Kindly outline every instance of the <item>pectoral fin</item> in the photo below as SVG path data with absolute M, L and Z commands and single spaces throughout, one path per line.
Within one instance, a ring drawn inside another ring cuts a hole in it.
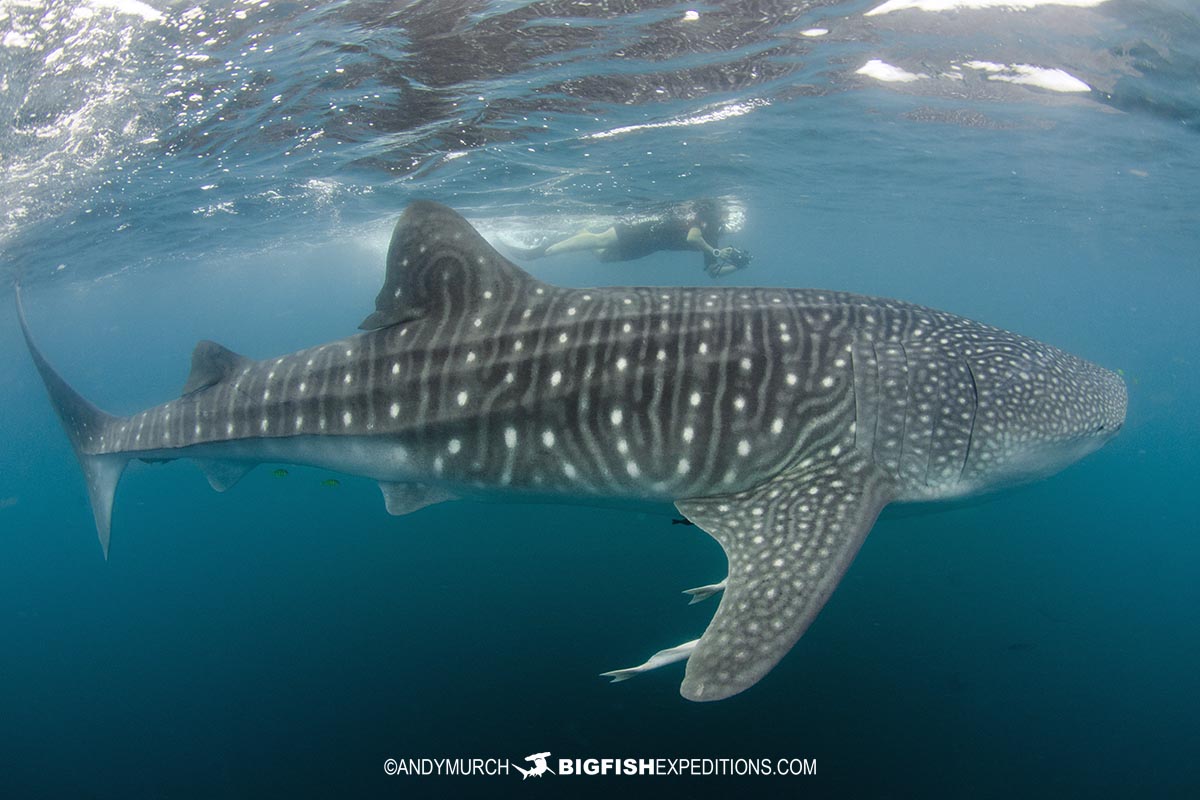
M 720 542 L 729 560 L 729 576 L 718 610 L 690 657 L 680 693 L 692 701 L 720 700 L 743 691 L 761 679 L 799 639 L 829 597 L 856 554 L 883 506 L 892 498 L 892 486 L 876 468 L 853 452 L 787 471 L 758 486 L 736 494 L 677 501 L 678 510 Z

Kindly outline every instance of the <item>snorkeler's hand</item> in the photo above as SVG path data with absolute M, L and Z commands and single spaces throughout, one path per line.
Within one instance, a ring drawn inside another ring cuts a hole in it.
M 751 262 L 751 257 L 748 252 L 732 247 L 724 247 L 713 251 L 713 261 L 705 268 L 712 278 L 716 278 L 745 268 Z

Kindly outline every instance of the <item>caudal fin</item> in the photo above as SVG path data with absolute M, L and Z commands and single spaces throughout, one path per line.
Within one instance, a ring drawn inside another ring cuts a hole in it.
M 31 356 L 43 380 L 53 405 L 61 421 L 85 475 L 91 505 L 100 542 L 106 559 L 108 555 L 112 506 L 116 487 L 130 457 L 118 452 L 103 452 L 105 439 L 117 419 L 96 407 L 70 387 L 46 360 L 33 340 L 27 324 L 19 286 L 14 286 L 20 325 Z

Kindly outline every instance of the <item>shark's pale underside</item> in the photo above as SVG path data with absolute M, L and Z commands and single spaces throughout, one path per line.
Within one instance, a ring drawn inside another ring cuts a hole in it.
M 401 215 L 388 252 L 385 283 L 359 335 L 276 358 L 255 362 L 208 341 L 197 345 L 182 397 L 125 418 L 107 415 L 73 391 L 39 353 L 20 314 L 29 348 L 86 474 L 98 535 L 107 555 L 113 494 L 128 460 L 193 458 L 216 489 L 226 489 L 258 462 L 294 462 L 377 479 L 391 514 L 404 514 L 453 497 L 522 496 L 569 502 L 667 501 L 720 542 L 730 562 L 726 582 L 694 591 L 697 599 L 724 590 L 718 610 L 700 640 L 662 651 L 641 667 L 611 673 L 616 680 L 669 661 L 689 659 L 681 693 L 694 701 L 723 699 L 758 682 L 797 641 L 837 585 L 882 509 L 889 502 L 956 498 L 1049 474 L 1099 447 L 1124 424 L 1126 389 L 1117 375 L 1043 343 L 946 313 L 892 300 L 827 291 L 750 288 L 561 288 L 538 281 L 496 252 L 455 211 L 419 201 Z

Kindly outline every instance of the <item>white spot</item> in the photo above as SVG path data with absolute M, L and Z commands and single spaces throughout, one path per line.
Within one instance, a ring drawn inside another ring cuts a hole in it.
M 234 427 L 233 423 L 227 423 L 226 428 L 226 434 L 231 436 L 234 432 Z
M 626 470 L 628 474 L 632 477 L 637 478 L 640 474 L 640 470 L 637 464 L 633 461 L 629 461 L 626 465 Z
M 569 316 L 573 316 L 577 313 L 577 309 L 574 307 L 569 307 L 567 310 L 567 315 Z
M 701 396 L 699 392 L 693 392 L 690 397 L 689 402 L 694 407 L 699 406 L 701 402 Z
M 351 412 L 345 411 L 342 418 L 343 420 L 343 425 L 348 428 L 351 424 L 353 419 Z
M 513 348 L 514 352 L 520 352 L 523 348 L 523 341 L 519 339 L 514 341 Z
M 295 429 L 300 430 L 303 426 L 303 416 L 297 416 L 295 419 Z
M 615 408 L 611 411 L 610 416 L 611 422 L 613 426 L 620 426 L 623 420 L 623 412 L 621 408 Z
M 701 342 L 698 347 L 698 352 L 701 356 L 707 354 L 708 350 L 708 346 L 706 342 Z
M 686 426 L 682 432 L 682 437 L 685 443 L 690 443 L 694 440 L 694 430 L 692 426 Z
M 831 388 L 834 384 L 834 380 L 832 376 L 827 376 L 821 380 L 821 385 L 825 388 Z
M 542 442 L 545 447 L 549 448 L 554 446 L 556 439 L 554 432 L 550 430 L 545 430 L 542 434 Z
M 739 455 L 744 457 L 749 455 L 751 448 L 749 442 L 744 439 L 739 441 L 737 448 L 737 451 Z
M 306 361 L 306 366 L 310 368 L 314 366 L 314 359 L 311 358 Z
M 625 370 L 628 364 L 627 358 L 621 357 L 616 361 L 616 366 L 619 371 Z
M 263 432 L 267 432 L 269 427 L 269 421 L 267 418 L 263 418 L 260 423 L 260 430 Z
M 623 439 L 619 439 L 617 443 L 617 449 L 619 453 L 623 455 L 627 454 L 629 450 L 629 446 L 627 440 Z
M 515 377 L 513 372 L 510 371 L 505 373 L 504 379 L 506 383 L 513 383 Z
M 461 441 L 456 438 L 449 441 L 447 447 L 448 452 L 452 454 L 457 454 L 461 449 Z
M 687 458 L 683 458 L 678 461 L 677 470 L 678 474 L 683 475 L 688 473 L 690 469 L 690 464 Z
M 435 471 L 439 473 L 443 472 L 444 466 L 443 458 L 439 455 L 434 458 L 433 465 Z
M 632 330 L 632 325 L 628 322 L 623 324 L 622 329 L 623 333 L 630 333 Z
M 469 351 L 466 357 L 466 363 L 473 363 L 476 359 L 476 355 L 474 351 Z
M 302 382 L 299 384 L 298 389 L 300 393 L 305 393 L 307 389 L 306 382 Z
M 552 373 L 550 380 L 551 386 L 557 387 L 561 383 L 562 379 L 562 372 L 557 370 Z
M 485 290 L 483 293 L 483 298 L 488 300 L 492 299 L 493 295 L 492 290 Z
M 576 469 L 572 464 L 568 463 L 564 463 L 562 467 L 564 474 L 569 478 L 574 479 L 576 476 Z
M 479 328 L 477 327 L 481 327 L 482 323 L 482 319 L 477 317 L 473 321 L 473 326 Z
M 460 407 L 466 405 L 468 401 L 469 396 L 467 391 L 463 390 L 457 394 L 457 402 Z
M 786 381 L 789 386 L 794 386 L 797 384 L 798 380 L 797 376 L 793 373 L 788 373 L 786 376 Z
M 734 407 L 739 411 L 744 410 L 746 403 L 745 398 L 741 396 L 737 396 L 734 400 Z
M 353 378 L 351 373 L 347 373 L 344 375 L 343 382 L 348 385 L 352 383 Z
M 744 371 L 750 371 L 752 367 L 752 363 L 750 358 L 742 358 L 740 362 L 740 368 Z
M 507 427 L 504 432 L 504 438 L 506 446 L 510 449 L 515 448 L 517 441 L 517 431 L 512 427 Z
M 830 456 L 836 457 L 840 454 L 842 449 L 840 445 L 835 444 L 830 450 Z
M 400 405 L 394 401 L 390 406 L 389 410 L 389 414 L 391 418 L 396 419 L 399 415 L 400 409 Z
M 657 353 L 656 357 L 658 361 L 665 361 L 667 357 L 667 353 L 664 349 L 660 349 Z
M 772 423 L 771 430 L 773 434 L 778 435 L 782 433 L 784 425 L 784 422 L 782 418 L 775 418 Z
M 564 332 L 560 334 L 559 339 L 560 344 L 565 344 L 568 342 L 569 338 L 568 334 Z

